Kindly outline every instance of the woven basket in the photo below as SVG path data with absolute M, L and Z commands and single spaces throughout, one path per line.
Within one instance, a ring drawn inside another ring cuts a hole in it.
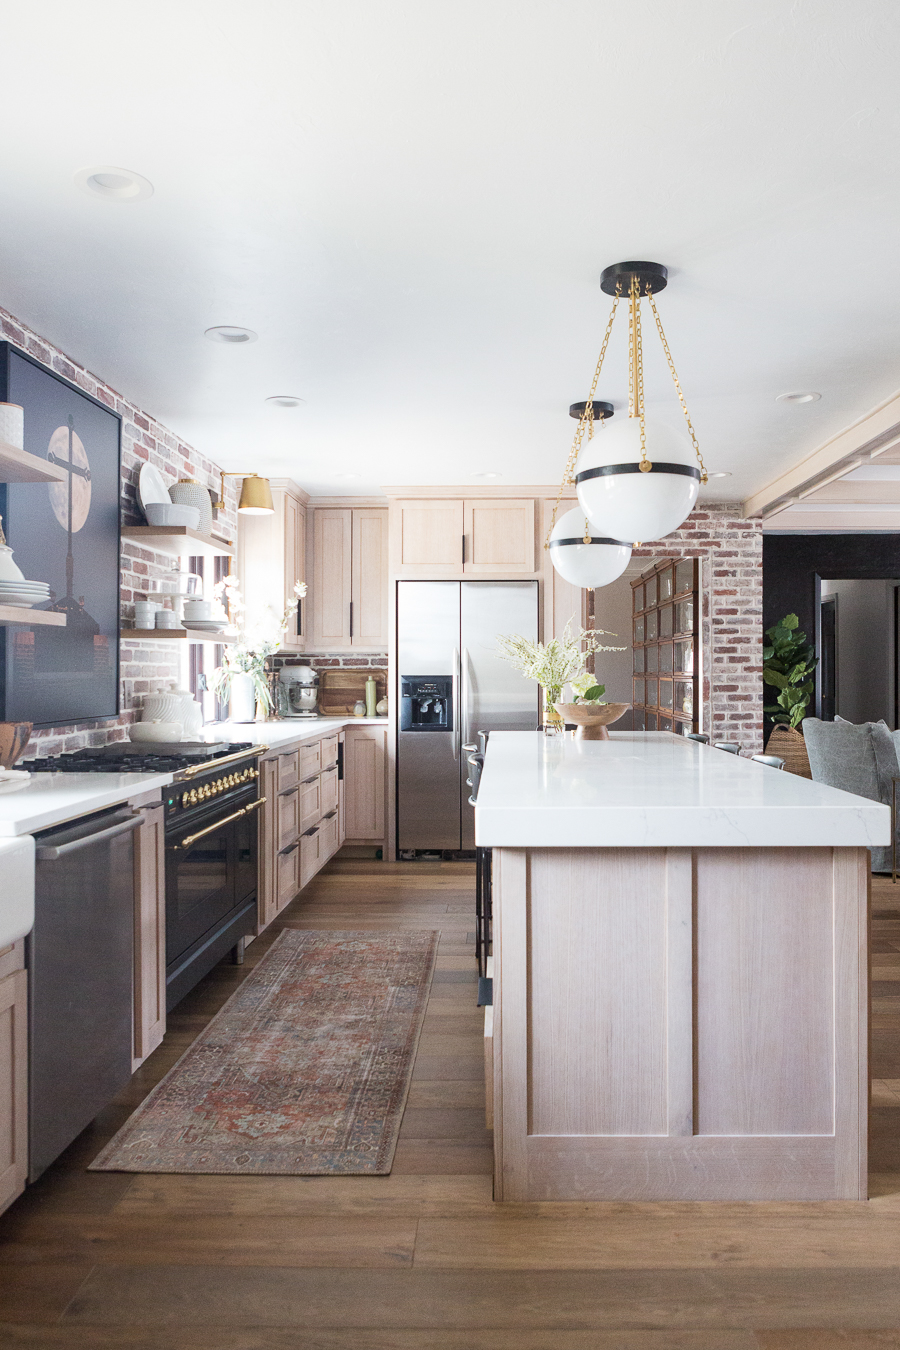
M 807 751 L 802 733 L 798 730 L 782 725 L 776 725 L 773 730 L 766 745 L 765 753 L 778 756 L 785 761 L 785 771 L 810 779 L 812 778 Z

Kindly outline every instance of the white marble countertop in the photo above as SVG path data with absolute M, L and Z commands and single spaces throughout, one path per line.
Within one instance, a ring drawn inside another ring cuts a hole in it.
M 0 794 L 0 837 L 29 834 L 124 802 L 145 792 L 171 785 L 174 775 L 161 773 L 111 773 L 34 773 L 28 786 L 18 791 Z
M 477 845 L 493 847 L 743 847 L 876 846 L 890 844 L 890 811 L 887 806 L 669 734 L 612 731 L 610 741 L 574 741 L 569 734 L 553 738 L 530 732 L 494 732 L 490 738 L 475 811 Z
M 328 717 L 284 719 L 266 722 L 242 723 L 224 722 L 207 724 L 203 730 L 203 739 L 243 742 L 274 747 L 311 740 L 346 727 L 374 725 L 387 726 L 389 721 L 387 717 L 374 718 L 347 716 L 339 718 Z
M 30 834 L 123 802 L 145 791 L 166 787 L 173 782 L 173 775 L 161 773 L 96 773 L 86 774 L 35 772 L 28 786 L 18 791 L 0 794 L 0 838 Z M 203 738 L 211 742 L 243 742 L 275 748 L 310 740 L 348 726 L 359 725 L 387 725 L 388 718 L 359 718 L 350 716 L 342 718 L 294 719 L 262 723 L 213 723 L 204 727 Z

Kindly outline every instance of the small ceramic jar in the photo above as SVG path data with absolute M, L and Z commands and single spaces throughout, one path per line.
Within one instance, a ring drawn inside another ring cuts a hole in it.
M 171 502 L 198 508 L 200 513 L 199 522 L 196 528 L 200 534 L 210 535 L 212 531 L 212 503 L 209 490 L 197 481 L 190 480 L 181 480 L 169 489 L 169 495 Z

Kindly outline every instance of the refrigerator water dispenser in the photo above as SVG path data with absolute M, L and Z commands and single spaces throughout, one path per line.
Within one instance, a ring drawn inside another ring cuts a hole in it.
M 452 677 L 401 677 L 400 730 L 404 732 L 444 732 L 453 730 Z

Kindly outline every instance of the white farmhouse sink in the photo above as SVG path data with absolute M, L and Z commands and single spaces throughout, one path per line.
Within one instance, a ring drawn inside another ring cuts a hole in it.
M 0 948 L 6 947 L 31 931 L 34 922 L 35 906 L 35 846 L 33 837 L 28 834 L 7 839 L 0 839 Z

